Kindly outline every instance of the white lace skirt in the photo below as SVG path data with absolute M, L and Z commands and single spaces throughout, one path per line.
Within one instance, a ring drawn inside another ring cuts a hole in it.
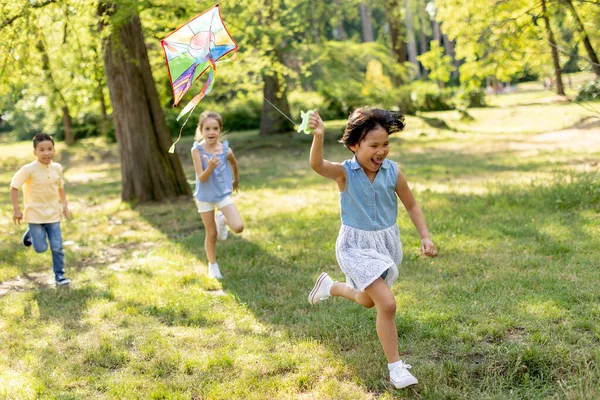
M 376 231 L 367 231 L 343 225 L 341 226 L 336 244 L 336 256 L 339 264 L 346 277 L 346 284 L 351 288 L 362 291 L 387 271 L 385 282 L 390 288 L 399 275 L 398 268 L 402 260 L 403 255 L 398 226 L 395 224 L 388 228 Z

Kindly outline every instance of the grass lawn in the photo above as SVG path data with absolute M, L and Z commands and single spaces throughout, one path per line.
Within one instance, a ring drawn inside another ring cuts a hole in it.
M 191 199 L 133 207 L 120 202 L 120 174 L 116 146 L 94 139 L 67 149 L 59 143 L 58 161 L 63 163 L 73 218 L 63 223 L 67 271 L 73 282 L 70 288 L 53 288 L 50 253 L 37 254 L 19 244 L 25 226 L 13 226 L 8 184 L 17 168 L 32 159 L 30 143 L 0 144 L 0 307 L 0 398 L 17 399 L 402 399 L 594 399 L 600 391 L 600 173 L 600 127 L 586 118 L 590 113 L 574 104 L 556 103 L 528 103 L 528 93 L 512 93 L 495 107 L 469 111 L 477 120 L 461 123 L 453 111 L 407 118 L 408 130 L 392 136 L 390 158 L 400 164 L 423 209 L 440 255 L 433 259 L 418 257 L 419 238 L 402 208 L 398 218 L 405 252 L 400 278 L 393 287 L 398 305 L 397 322 L 401 353 L 421 383 L 413 388 L 397 391 L 386 381 L 386 362 L 375 333 L 375 312 L 338 298 L 311 307 L 305 299 L 320 271 L 342 280 L 333 249 L 339 227 L 338 195 L 334 183 L 316 175 L 307 164 L 311 137 L 297 134 L 265 139 L 250 131 L 227 134 L 241 167 L 240 192 L 234 199 L 245 221 L 246 231 L 217 244 L 218 259 L 224 276 L 222 282 L 207 278 L 203 226 Z M 352 154 L 334 141 L 343 121 L 329 121 L 325 158 L 341 161 Z M 177 145 L 190 183 L 194 176 L 189 152 L 190 138 Z M 435 128 L 434 118 L 445 120 L 448 129 Z

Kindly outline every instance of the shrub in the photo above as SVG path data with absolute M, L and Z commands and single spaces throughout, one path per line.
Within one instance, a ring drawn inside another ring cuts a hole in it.
M 466 108 L 481 108 L 487 106 L 485 99 L 485 93 L 482 89 L 478 89 L 468 90 L 460 89 L 456 94 L 456 103 L 462 105 Z
M 580 87 L 577 95 L 576 100 L 581 101 L 600 100 L 600 79 L 595 79 Z

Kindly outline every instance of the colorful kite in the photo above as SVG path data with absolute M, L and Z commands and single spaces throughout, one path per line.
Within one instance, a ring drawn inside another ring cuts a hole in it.
M 181 119 L 185 114 L 190 113 L 183 124 L 182 130 L 193 110 L 203 97 L 209 93 L 212 89 L 218 63 L 234 60 L 238 46 L 227 30 L 221 16 L 219 5 L 215 6 L 194 18 L 165 37 L 161 41 L 169 73 L 174 99 L 174 106 L 178 105 L 195 80 L 209 70 L 209 76 L 200 93 L 191 100 L 178 115 L 177 120 Z M 176 144 L 181 138 L 181 129 L 179 137 L 168 152 L 173 153 Z

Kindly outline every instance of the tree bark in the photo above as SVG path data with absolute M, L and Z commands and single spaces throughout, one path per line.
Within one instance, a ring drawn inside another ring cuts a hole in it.
M 62 108 L 62 120 L 64 132 L 64 141 L 67 146 L 73 145 L 75 140 L 72 127 L 72 119 L 69 112 L 69 109 L 65 103 Z
M 271 75 L 263 74 L 264 87 L 263 92 L 264 99 L 269 100 L 273 105 L 264 100 L 261 115 L 260 131 L 259 135 L 264 136 L 279 134 L 290 132 L 293 128 L 292 123 L 273 107 L 275 106 L 283 113 L 289 117 L 290 111 L 286 90 L 281 88 L 279 80 L 276 75 Z
M 161 201 L 181 195 L 191 195 L 190 188 L 184 175 L 178 155 L 167 153 L 173 141 L 165 120 L 151 72 L 139 17 L 133 14 L 114 28 L 111 33 L 103 42 L 104 64 L 113 110 L 114 127 L 121 161 L 122 182 L 121 197 L 123 201 L 147 202 L 152 201 Z M 100 15 L 114 13 L 117 3 L 100 3 L 99 8 Z
M 420 14 L 420 54 L 424 54 L 428 51 L 428 47 L 427 46 L 428 42 L 424 28 L 425 24 L 430 20 L 424 16 L 422 11 Z M 423 66 L 422 67 L 422 74 L 425 79 L 427 79 L 428 75 L 428 73 L 427 69 Z
M 335 5 L 337 10 L 336 15 L 337 13 L 337 25 L 335 37 L 339 40 L 341 41 L 345 41 L 347 37 L 344 27 L 343 20 L 343 15 L 341 5 L 341 0 L 334 0 Z
M 101 122 L 101 137 L 108 137 L 109 125 L 109 121 L 106 102 L 104 96 L 103 83 L 101 79 L 98 79 L 97 84 L 98 82 L 98 93 L 100 102 Z
M 600 62 L 596 53 L 593 48 L 586 30 L 571 0 L 565 0 L 565 1 L 573 16 L 577 23 L 578 29 L 582 36 L 583 42 L 587 53 L 592 65 L 592 68 L 597 77 L 600 77 Z
M 374 37 L 373 30 L 371 18 L 371 10 L 369 6 L 362 2 L 359 3 L 361 19 L 363 38 L 363 42 L 374 42 Z
M 562 74 L 558 54 L 557 47 L 553 32 L 550 23 L 549 18 L 547 13 L 546 0 L 541 0 L 543 18 L 545 25 L 551 50 L 555 74 L 557 94 L 561 95 L 565 95 L 562 79 Z
M 399 16 L 399 5 L 397 0 L 393 0 L 388 3 L 388 8 L 386 11 L 386 18 L 388 22 L 392 51 L 396 60 L 400 65 L 404 64 L 407 60 L 406 48 L 404 40 L 404 34 L 402 22 Z M 399 85 L 404 83 L 400 77 L 396 77 L 394 84 Z
M 406 27 L 408 43 L 408 49 L 409 61 L 413 64 L 415 68 L 416 78 L 420 78 L 420 68 L 419 63 L 417 59 L 417 49 L 415 36 L 414 31 L 413 16 L 410 7 L 410 0 L 405 0 L 405 4 L 406 14 L 405 18 L 406 20 Z

